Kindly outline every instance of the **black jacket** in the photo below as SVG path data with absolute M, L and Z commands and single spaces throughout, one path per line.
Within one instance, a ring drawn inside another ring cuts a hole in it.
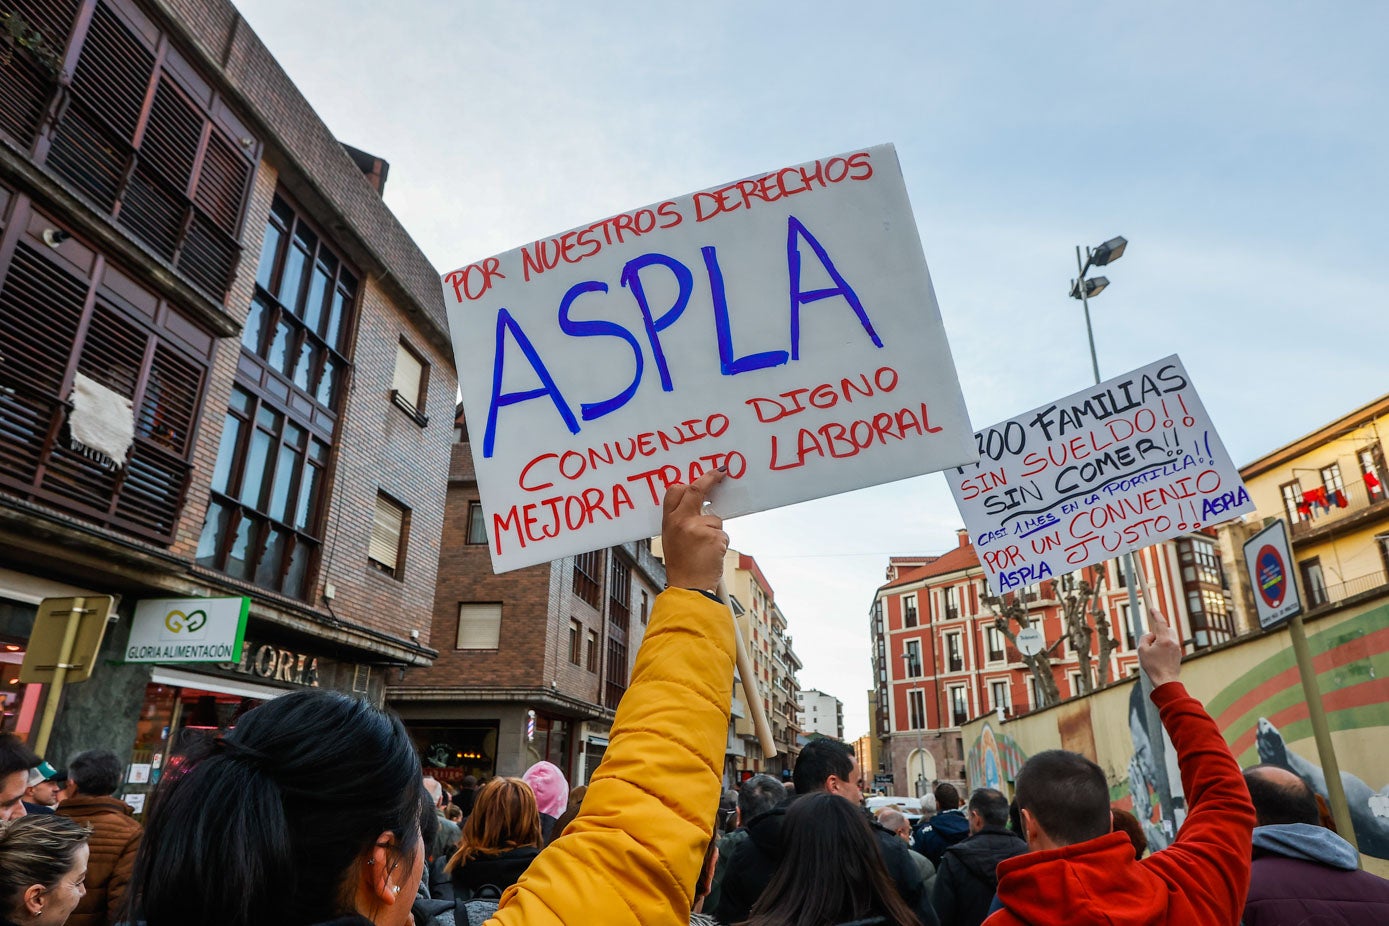
M 1023 839 L 1004 827 L 986 826 L 976 833 L 944 851 L 935 879 L 932 903 L 942 923 L 948 926 L 979 926 L 987 917 L 998 883 L 996 871 L 998 863 L 1027 851 L 1027 844 Z
M 486 885 L 494 885 L 500 892 L 515 883 L 541 851 L 534 847 L 518 847 L 494 857 L 477 857 L 450 872 L 455 898 L 466 899 Z
M 782 855 L 781 828 L 789 802 L 752 818 L 746 825 L 748 836 L 735 850 L 722 883 L 718 907 L 712 912 L 719 922 L 737 924 L 747 919 L 751 908 L 773 877 Z M 925 926 L 936 926 L 937 921 L 918 869 L 908 853 L 908 844 L 898 836 L 872 822 L 873 831 L 879 842 L 886 868 L 904 900 Z

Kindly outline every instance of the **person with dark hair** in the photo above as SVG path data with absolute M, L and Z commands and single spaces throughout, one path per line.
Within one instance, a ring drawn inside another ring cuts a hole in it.
M 864 813 L 832 792 L 821 790 L 800 797 L 787 808 L 782 828 L 782 860 L 772 878 L 752 908 L 746 926 L 832 926 L 852 922 L 873 922 L 888 926 L 919 926 L 918 918 L 900 896 L 883 863 L 880 844 Z
M 743 782 L 736 793 L 735 824 L 734 829 L 720 840 L 718 846 L 718 858 L 710 888 L 704 903 L 704 910 L 718 911 L 722 898 L 722 883 L 728 872 L 730 862 L 739 846 L 748 839 L 748 824 L 786 801 L 786 789 L 781 781 L 769 775 L 758 774 Z
M 1245 770 L 1244 776 L 1255 810 L 1257 823 L 1252 836 L 1253 856 L 1251 880 L 1243 917 L 1244 926 L 1294 926 L 1306 923 L 1341 924 L 1345 926 L 1381 926 L 1389 921 L 1389 881 L 1359 869 L 1358 851 L 1338 834 L 1321 827 L 1315 794 L 1303 779 L 1283 767 L 1262 764 Z
M 42 759 L 13 734 L 4 733 L 0 735 L 0 821 L 16 819 L 27 814 L 23 801 L 29 783 L 29 771 L 41 763 Z
M 559 816 L 554 825 L 547 845 L 562 836 L 571 822 L 576 818 L 581 810 L 582 804 L 588 790 L 587 785 L 579 785 L 571 789 L 565 811 Z
M 84 894 L 83 879 L 88 865 L 87 831 L 70 820 L 50 814 L 0 821 L 0 922 L 32 924 L 36 926 L 63 926 Z
M 162 778 L 155 790 L 131 885 L 131 922 L 143 921 L 148 926 L 261 926 L 306 926 L 323 923 L 400 926 L 408 922 L 425 861 L 420 819 L 427 806 L 419 757 L 399 718 L 360 699 L 312 688 L 288 693 L 246 712 L 226 735 L 199 739 Z
M 1148 849 L 1147 838 L 1142 825 L 1134 814 L 1120 808 L 1111 807 L 1111 813 L 1113 820 L 1113 828 L 1115 832 L 1124 832 L 1129 838 L 1134 847 L 1136 860 L 1141 859 Z
M 935 915 L 923 886 L 921 872 L 911 858 L 906 844 L 894 833 L 878 824 L 861 805 L 861 773 L 852 745 L 828 738 L 819 738 L 808 743 L 797 758 L 793 773 L 796 797 L 786 804 L 775 808 L 747 822 L 748 839 L 734 849 L 721 885 L 720 901 L 714 915 L 725 923 L 738 923 L 746 919 L 753 904 L 768 886 L 784 859 L 782 827 L 788 809 L 813 794 L 826 793 L 843 799 L 867 823 L 878 844 L 883 861 L 903 900 L 922 922 L 928 926 L 935 923 Z
M 461 808 L 465 818 L 471 813 L 476 797 L 478 782 L 475 776 L 468 774 L 463 777 L 457 791 L 452 797 L 452 802 Z
M 979 788 L 970 796 L 967 815 L 970 835 L 944 852 L 935 880 L 932 903 L 942 923 L 948 926 L 979 926 L 987 916 L 997 888 L 997 867 L 999 863 L 1027 851 L 1027 843 L 1007 828 L 1010 801 L 995 789 Z
M 944 852 L 950 847 L 962 841 L 970 835 L 970 826 L 958 790 L 948 782 L 940 782 L 935 786 L 933 793 L 937 806 L 937 814 L 928 822 L 918 827 L 913 838 L 912 848 L 930 860 L 939 870 Z
M 86 868 L 86 893 L 77 906 L 70 920 L 72 926 L 106 926 L 120 920 L 142 834 L 141 824 L 134 819 L 132 808 L 112 795 L 121 784 L 123 768 L 121 761 L 110 750 L 89 750 L 77 754 L 67 765 L 71 795 L 59 804 L 56 813 L 90 829 L 90 856 Z
M 1043 923 L 1092 924 L 1236 926 L 1249 884 L 1249 855 L 1255 814 L 1238 767 L 1216 723 L 1179 682 L 1182 654 L 1181 638 L 1157 609 L 1150 610 L 1151 629 L 1138 644 L 1138 661 L 1154 687 L 1152 697 L 1173 743 L 1191 809 L 1173 844 L 1147 858 L 1135 861 L 1133 846 L 1126 834 L 1112 831 L 1108 782 L 1103 770 L 1081 755 L 1060 750 L 1043 751 L 1029 758 L 1016 777 L 1015 794 L 1030 851 L 999 863 L 998 899 L 1003 907 L 986 921 L 991 926 L 1018 926 Z

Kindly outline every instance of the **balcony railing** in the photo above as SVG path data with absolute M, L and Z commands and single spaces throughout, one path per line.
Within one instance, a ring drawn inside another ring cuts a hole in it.
M 1365 517 L 1370 511 L 1389 512 L 1389 500 L 1382 485 L 1377 495 L 1371 495 L 1367 486 L 1361 481 L 1351 481 L 1340 493 L 1346 501 L 1346 507 L 1341 507 L 1334 504 L 1328 509 L 1316 504 L 1310 505 L 1311 517 L 1291 522 L 1291 535 L 1296 540 L 1306 539 L 1332 532 L 1336 527 L 1346 526 Z
M 1389 578 L 1381 571 L 1349 580 L 1345 582 L 1322 586 L 1303 585 L 1307 600 L 1304 604 L 1309 609 L 1339 602 L 1354 596 L 1377 588 L 1389 586 Z

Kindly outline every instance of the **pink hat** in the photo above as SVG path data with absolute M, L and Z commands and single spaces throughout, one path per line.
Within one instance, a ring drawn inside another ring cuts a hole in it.
M 532 789 L 535 795 L 539 812 L 557 818 L 564 813 L 567 807 L 569 790 L 566 778 L 558 767 L 547 761 L 542 761 L 532 765 L 521 777 Z

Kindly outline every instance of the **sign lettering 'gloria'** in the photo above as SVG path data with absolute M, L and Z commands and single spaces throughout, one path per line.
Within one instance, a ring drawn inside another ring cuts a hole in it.
M 1178 357 L 1172 356 L 976 433 L 976 444 L 982 459 L 976 464 L 947 472 L 947 480 L 979 554 L 990 587 L 997 595 L 1253 511 L 1253 504 Z
M 731 477 L 719 491 L 719 513 L 734 516 L 916 475 L 975 460 L 970 427 L 895 152 L 885 145 L 779 170 L 618 215 L 453 271 L 442 278 L 494 569 L 503 571 L 657 533 L 665 488 L 723 466 Z

